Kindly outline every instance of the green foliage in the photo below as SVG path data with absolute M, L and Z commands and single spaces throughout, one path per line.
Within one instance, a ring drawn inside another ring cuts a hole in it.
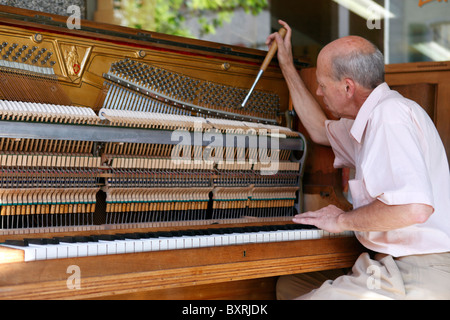
M 143 29 L 169 34 L 188 37 L 192 36 L 190 32 L 185 26 L 186 17 L 192 17 L 196 18 L 200 26 L 200 34 L 214 34 L 218 28 L 230 22 L 236 9 L 242 8 L 246 13 L 256 15 L 268 7 L 268 0 L 120 0 L 124 24 L 128 26 Z

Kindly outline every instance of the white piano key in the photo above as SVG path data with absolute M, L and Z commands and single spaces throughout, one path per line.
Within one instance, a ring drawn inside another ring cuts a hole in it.
M 116 242 L 112 241 L 99 240 L 99 243 L 104 243 L 106 248 L 106 254 L 109 255 L 117 254 L 117 246 Z
M 224 235 L 222 239 L 222 245 L 224 246 L 228 246 L 230 243 L 230 236 L 228 235 Z
M 152 243 L 151 239 L 146 239 L 142 241 L 142 252 L 148 252 L 152 251 Z
M 287 233 L 288 241 L 294 241 L 298 240 L 295 238 L 297 238 L 297 234 L 296 232 L 291 230 L 292 231 L 288 231 Z
M 274 231 L 275 237 L 275 241 L 278 242 L 282 242 L 283 240 L 283 232 L 278 232 Z
M 159 241 L 159 249 L 160 251 L 167 250 L 169 245 L 168 244 L 168 238 L 160 238 Z
M 184 240 L 184 249 L 188 249 L 193 248 L 193 237 L 184 236 L 183 238 Z
M 34 249 L 35 251 L 35 260 L 47 260 L 47 245 L 38 245 L 30 244 L 29 247 L 30 249 Z
M 236 234 L 235 238 L 236 244 L 243 244 L 243 235 L 239 233 L 240 234 Z
M 214 237 L 213 235 L 214 241 L 214 246 L 222 246 L 223 241 L 222 238 L 223 238 L 222 235 L 215 235 Z
M 33 261 L 37 260 L 36 257 L 36 250 L 37 249 L 28 247 L 24 250 L 25 252 L 25 261 Z
M 68 252 L 68 246 L 63 244 L 58 244 L 60 245 L 56 245 L 57 253 L 57 259 L 65 259 L 69 257 Z
M 175 238 L 168 238 L 167 241 L 167 250 L 175 250 L 176 248 L 177 242 Z
M 192 248 L 199 248 L 200 246 L 200 238 L 198 237 L 193 237 L 192 240 Z
M 123 240 L 125 247 L 125 253 L 135 253 L 135 244 L 134 240 L 128 239 L 124 239 L 126 240 Z
M 77 257 L 87 257 L 88 255 L 88 247 L 84 243 L 80 243 L 78 244 L 77 245 Z
M 97 242 L 88 242 L 87 244 L 88 256 L 98 256 L 98 249 Z
M 61 240 L 59 246 L 66 249 L 65 250 L 64 255 L 67 255 L 66 259 L 67 258 L 74 258 L 78 257 L 78 248 L 77 244 L 66 242 L 65 242 Z M 61 257 L 63 255 L 62 251 L 61 253 Z
M 175 239 L 176 243 L 175 246 L 177 250 L 184 249 L 185 247 L 185 242 L 183 238 L 177 238 Z
M 97 242 L 97 252 L 98 250 L 97 254 L 100 256 L 101 255 L 106 255 L 107 253 L 107 245 L 103 243 L 99 242 Z
M 113 241 L 116 243 L 116 248 L 117 254 L 122 254 L 126 253 L 126 245 L 124 240 L 117 240 Z

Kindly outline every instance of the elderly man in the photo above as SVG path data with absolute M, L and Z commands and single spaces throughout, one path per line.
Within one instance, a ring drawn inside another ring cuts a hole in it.
M 296 216 L 293 222 L 313 225 L 330 232 L 354 231 L 359 241 L 374 254 L 364 253 L 359 257 L 350 273 L 333 280 L 329 274 L 321 273 L 280 277 L 277 286 L 278 299 L 450 299 L 450 176 L 448 162 L 442 142 L 431 120 L 420 106 L 391 90 L 384 81 L 384 61 L 382 53 L 371 43 L 363 38 L 352 36 L 337 40 L 326 46 L 318 56 L 317 67 L 318 95 L 323 97 L 326 106 L 340 121 L 330 121 L 305 86 L 294 67 L 291 50 L 291 29 L 287 23 L 279 21 L 288 31 L 284 41 L 277 33 L 270 35 L 266 43 L 277 42 L 279 63 L 289 88 L 295 109 L 300 119 L 315 143 L 331 146 L 335 154 L 335 167 L 349 167 L 355 169 L 356 177 L 349 182 L 354 207 L 353 211 L 345 212 L 334 206 L 329 206 L 314 212 L 307 212 Z

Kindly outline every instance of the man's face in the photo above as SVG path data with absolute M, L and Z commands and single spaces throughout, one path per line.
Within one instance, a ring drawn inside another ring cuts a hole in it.
M 331 76 L 331 70 L 318 64 L 316 76 L 317 76 L 318 88 L 316 93 L 318 96 L 322 96 L 327 109 L 337 118 L 342 118 L 346 117 L 345 113 L 346 99 L 343 88 L 345 84 L 340 81 L 334 80 Z
M 332 76 L 332 68 L 331 63 L 326 58 L 319 56 L 316 74 L 318 84 L 318 88 L 316 93 L 318 96 L 322 96 L 327 109 L 337 118 L 345 118 L 354 119 L 356 116 L 352 102 L 347 95 L 346 87 L 347 87 L 346 79 L 336 80 Z

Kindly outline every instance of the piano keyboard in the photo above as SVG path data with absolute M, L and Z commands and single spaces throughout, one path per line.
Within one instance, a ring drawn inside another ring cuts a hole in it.
M 171 250 L 177 250 L 250 244 L 295 241 L 351 236 L 352 232 L 346 232 L 335 234 L 320 230 L 312 226 L 291 224 L 287 225 L 255 226 L 209 229 L 185 230 L 177 231 L 138 233 L 112 234 L 84 236 L 70 236 L 39 239 L 8 240 L 0 246 L 0 254 L 3 247 L 23 251 L 25 261 L 31 261 L 87 257 L 120 254 L 125 254 Z

